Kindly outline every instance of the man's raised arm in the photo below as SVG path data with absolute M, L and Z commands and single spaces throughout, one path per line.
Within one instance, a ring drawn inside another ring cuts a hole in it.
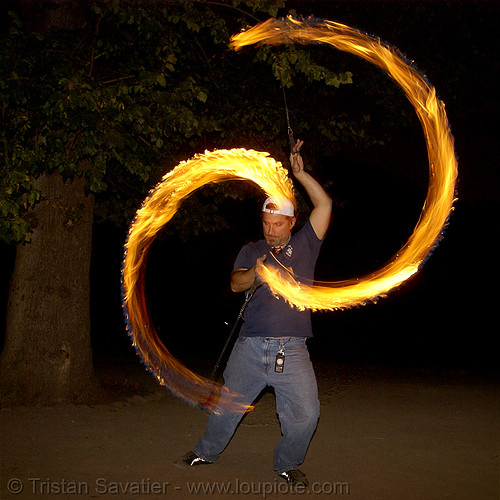
M 300 154 L 300 149 L 303 145 L 303 141 L 297 140 L 290 158 L 293 173 L 295 177 L 305 189 L 313 205 L 313 209 L 309 219 L 314 230 L 318 238 L 322 240 L 325 236 L 331 221 L 332 201 L 329 195 L 319 183 L 309 174 L 304 169 L 304 165 L 303 160 Z

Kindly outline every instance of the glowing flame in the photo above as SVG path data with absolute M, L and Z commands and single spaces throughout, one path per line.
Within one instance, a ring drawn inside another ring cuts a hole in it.
M 122 273 L 123 301 L 129 332 L 133 340 L 133 344 L 147 366 L 160 383 L 167 386 L 177 395 L 191 403 L 207 409 L 214 409 L 217 403 L 222 407 L 238 411 L 247 411 L 249 407 L 238 402 L 238 396 L 221 390 L 220 385 L 211 380 L 199 376 L 189 370 L 174 358 L 159 339 L 147 310 L 144 291 L 145 265 L 149 249 L 159 230 L 167 224 L 175 214 L 183 200 L 203 185 L 233 179 L 249 180 L 255 182 L 270 196 L 280 195 L 288 197 L 296 205 L 291 182 L 285 169 L 266 153 L 237 149 L 208 152 L 181 163 L 163 177 L 162 181 L 154 188 L 137 213 L 134 221 L 130 228 L 125 250 Z
M 232 38 L 232 47 L 237 50 L 241 47 L 259 42 L 270 44 L 320 42 L 357 55 L 382 68 L 401 86 L 412 103 L 422 124 L 427 145 L 430 170 L 428 193 L 419 221 L 406 244 L 385 267 L 365 277 L 347 281 L 307 285 L 290 275 L 262 265 L 257 271 L 275 293 L 299 308 L 335 310 L 359 305 L 383 295 L 406 280 L 418 271 L 420 265 L 438 240 L 453 206 L 457 167 L 453 146 L 453 138 L 450 133 L 443 103 L 436 98 L 435 90 L 390 47 L 375 39 L 346 26 L 328 21 L 301 22 L 289 18 L 284 20 L 272 19 Z M 233 179 L 249 180 L 256 183 L 269 195 L 283 195 L 295 202 L 291 182 L 281 164 L 269 157 L 268 153 L 235 149 L 209 152 L 182 163 L 166 175 L 145 201 L 131 226 L 125 249 L 122 273 L 123 301 L 129 332 L 137 351 L 159 382 L 190 403 L 208 409 L 227 409 L 235 411 L 247 411 L 250 407 L 242 403 L 237 394 L 231 394 L 214 381 L 198 376 L 175 359 L 158 338 L 147 309 L 144 290 L 145 265 L 149 249 L 157 233 L 176 213 L 183 199 L 205 184 Z
M 300 43 L 304 44 L 318 42 L 328 44 L 340 50 L 352 53 L 378 66 L 390 75 L 402 88 L 413 105 L 422 125 L 427 145 L 430 171 L 428 192 L 420 218 L 409 240 L 385 267 L 368 276 L 356 279 L 313 286 L 304 285 L 283 273 L 278 273 L 263 265 L 257 272 L 270 286 L 274 293 L 283 297 L 290 303 L 300 308 L 332 310 L 345 308 L 365 303 L 385 294 L 417 272 L 420 265 L 438 240 L 453 207 L 457 174 L 457 163 L 454 152 L 453 141 L 443 103 L 437 99 L 435 89 L 412 67 L 401 58 L 394 49 L 376 39 L 347 26 L 329 21 L 299 21 L 289 18 L 281 20 L 271 19 L 231 38 L 231 45 L 236 51 L 245 46 L 261 42 L 267 44 Z

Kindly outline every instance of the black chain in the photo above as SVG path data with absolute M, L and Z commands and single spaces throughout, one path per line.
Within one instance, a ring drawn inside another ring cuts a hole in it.
M 284 101 L 286 115 L 287 123 L 287 128 L 289 140 L 290 148 L 290 152 L 293 153 L 294 151 L 295 141 L 293 131 L 290 124 L 289 112 L 287 104 L 286 95 L 284 86 L 282 86 L 283 97 Z
M 213 370 L 211 374 L 211 379 L 216 380 L 220 366 L 229 345 L 237 329 L 239 323 L 243 315 L 245 309 L 248 303 L 252 299 L 253 295 L 256 290 L 262 283 L 259 279 L 256 278 L 252 286 L 248 291 L 244 302 L 240 310 L 236 320 L 226 341 L 219 357 Z

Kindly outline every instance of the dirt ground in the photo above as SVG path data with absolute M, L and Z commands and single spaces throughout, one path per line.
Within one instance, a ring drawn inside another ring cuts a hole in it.
M 191 448 L 205 428 L 206 414 L 174 397 L 137 364 L 126 368 L 104 363 L 98 372 L 108 390 L 106 398 L 94 405 L 63 405 L 54 407 L 6 408 L 1 409 L 1 474 L 0 497 L 8 499 L 82 498 L 117 499 L 178 499 L 209 495 L 213 498 L 251 499 L 256 498 L 292 498 L 304 495 L 328 498 L 430 500 L 483 500 L 500 498 L 499 436 L 500 424 L 500 381 L 498 377 L 459 372 L 316 365 L 322 411 L 317 430 L 302 468 L 311 482 L 309 491 L 294 491 L 276 477 L 272 469 L 272 453 L 280 434 L 272 393 L 264 393 L 253 412 L 246 416 L 226 450 L 215 464 L 188 469 L 177 462 Z

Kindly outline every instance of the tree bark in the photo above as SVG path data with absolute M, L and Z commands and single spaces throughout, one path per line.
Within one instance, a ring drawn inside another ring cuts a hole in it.
M 31 212 L 34 229 L 31 242 L 17 247 L 15 265 L 11 281 L 7 314 L 6 334 L 4 350 L 0 358 L 0 369 L 1 397 L 4 404 L 48 404 L 84 401 L 95 391 L 90 340 L 90 290 L 89 273 L 91 254 L 94 197 L 84 193 L 84 177 L 65 181 L 58 171 L 51 174 L 42 174 L 38 180 L 43 193 L 43 200 Z

